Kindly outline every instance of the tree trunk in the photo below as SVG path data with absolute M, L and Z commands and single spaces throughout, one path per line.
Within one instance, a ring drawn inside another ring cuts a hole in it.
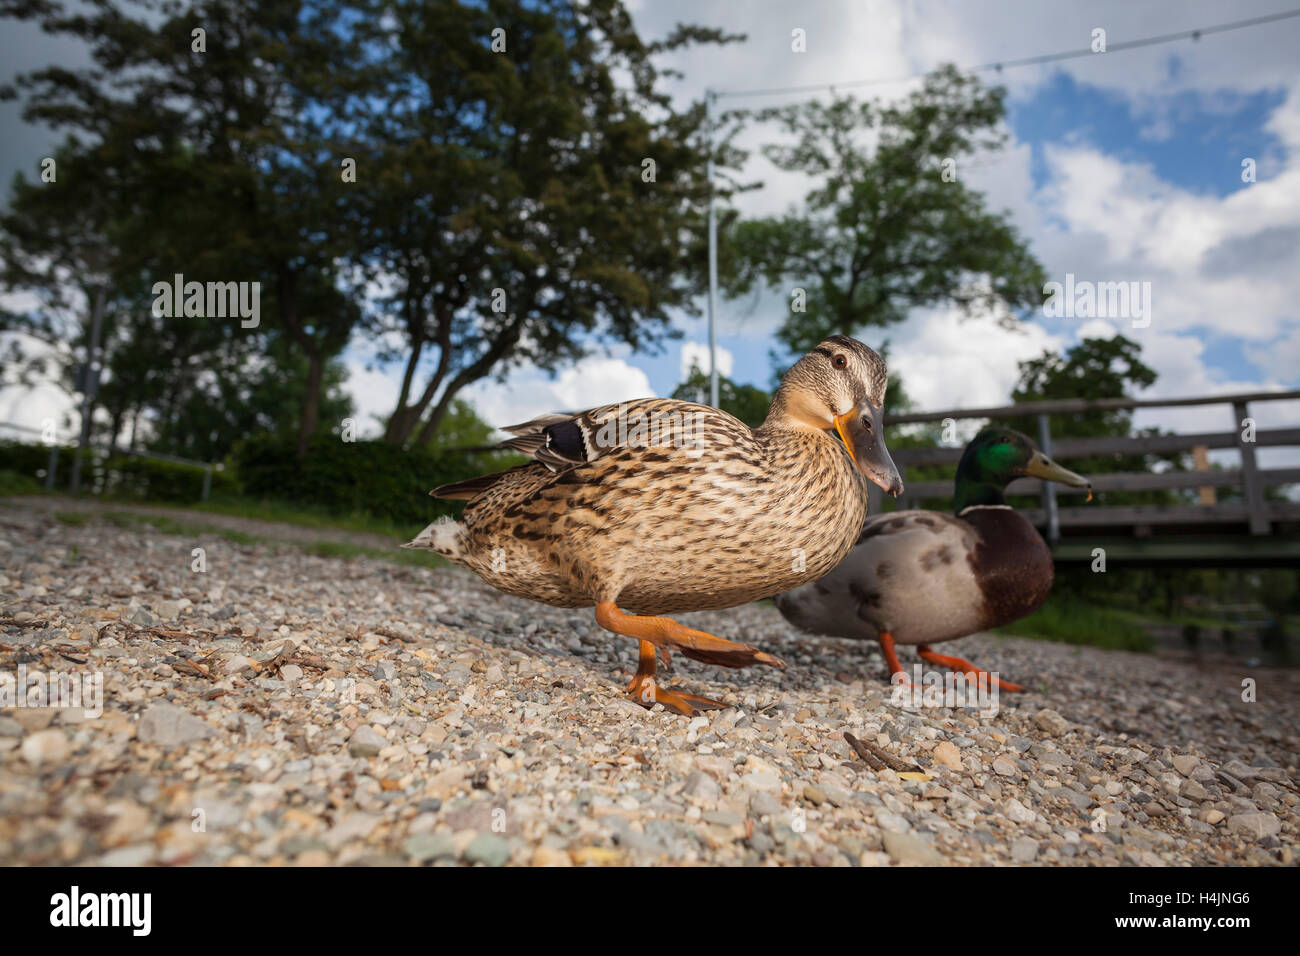
M 293 341 L 297 343 L 308 360 L 308 375 L 300 413 L 297 449 L 299 455 L 304 454 L 318 424 L 325 358 L 320 342 L 306 332 L 300 321 L 297 296 L 298 282 L 297 274 L 283 264 L 278 270 L 279 302 L 282 320 Z
M 430 442 L 450 407 L 456 393 L 449 389 L 441 398 L 423 425 L 417 438 L 417 443 L 422 445 Z
M 486 352 L 475 361 L 458 372 L 446 386 L 432 412 L 421 428 L 416 440 L 418 444 L 427 444 L 432 438 L 455 397 L 465 387 L 488 376 L 500 361 L 517 345 L 522 333 L 522 324 L 517 324 L 502 331 Z
M 122 426 L 125 409 L 124 402 L 120 401 L 111 411 L 112 419 L 111 417 L 109 444 L 117 446 Z
M 300 456 L 305 454 L 308 445 L 317 427 L 321 397 L 324 367 L 324 358 L 318 348 L 313 348 L 308 353 L 308 371 L 300 418 L 299 434 L 297 450 Z

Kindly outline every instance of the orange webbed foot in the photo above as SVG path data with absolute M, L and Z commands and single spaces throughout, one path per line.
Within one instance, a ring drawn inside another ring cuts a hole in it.
M 1000 690 L 1010 692 L 1023 692 L 1026 688 L 1022 685 L 1002 680 L 961 658 L 940 654 L 932 650 L 929 645 L 918 645 L 918 654 L 928 662 L 976 677 L 976 683 L 982 685 L 991 680 Z

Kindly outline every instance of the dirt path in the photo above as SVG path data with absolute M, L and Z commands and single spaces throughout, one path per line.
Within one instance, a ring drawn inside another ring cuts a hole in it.
M 243 533 L 262 538 L 300 544 L 327 542 L 381 549 L 397 547 L 403 542 L 397 538 L 379 534 L 326 527 L 314 527 L 189 509 L 121 502 L 106 502 L 90 498 L 76 498 L 57 496 L 30 496 L 0 499 L 0 505 L 11 508 L 30 509 L 54 514 L 73 512 L 91 514 L 120 513 L 167 518 L 189 525 L 196 525 Z

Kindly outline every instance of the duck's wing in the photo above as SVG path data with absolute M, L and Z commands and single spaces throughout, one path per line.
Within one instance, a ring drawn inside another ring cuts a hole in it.
M 500 446 L 523 453 L 545 467 L 552 475 L 561 475 L 577 467 L 627 449 L 674 448 L 679 450 L 708 445 L 732 445 L 753 440 L 750 428 L 720 409 L 672 399 L 641 399 L 569 413 L 548 414 L 502 429 L 514 435 Z M 533 463 L 503 472 L 442 486 L 431 492 L 434 496 L 469 500 L 504 485 L 533 484 L 532 475 L 517 474 L 517 469 L 534 469 Z
M 554 473 L 599 457 L 601 447 L 598 441 L 605 422 L 613 415 L 617 415 L 618 405 L 611 405 L 569 414 L 548 414 L 517 425 L 508 426 L 504 430 L 516 436 L 502 443 L 502 447 L 517 451 L 541 463 Z
M 509 481 L 521 477 L 518 473 L 526 469 L 531 469 L 534 465 L 530 464 L 515 466 L 502 472 L 493 473 L 441 486 L 430 492 L 431 496 L 447 499 L 460 500 L 471 500 L 500 483 Z
M 567 414 L 550 414 L 504 429 L 516 436 L 503 442 L 503 446 L 526 454 L 556 473 L 626 449 L 687 448 L 752 441 L 752 431 L 733 416 L 716 408 L 672 399 L 640 399 Z
M 979 535 L 970 524 L 961 518 L 941 512 L 925 510 L 907 510 L 871 516 L 867 519 L 850 556 L 869 542 L 876 541 L 878 546 L 886 548 L 904 547 L 904 541 L 913 548 L 922 549 L 939 541 L 957 547 L 966 552 L 972 552 L 978 543 Z
M 520 452 L 532 458 L 534 462 L 498 472 L 440 486 L 431 492 L 432 496 L 447 499 L 472 500 L 490 490 L 513 486 L 530 477 L 519 472 L 535 470 L 535 463 L 543 464 L 553 475 L 590 459 L 600 427 L 612 408 L 616 411 L 618 406 L 604 406 L 575 413 L 556 413 L 544 415 L 523 423 L 507 426 L 501 429 L 515 436 L 501 443 L 500 447 Z

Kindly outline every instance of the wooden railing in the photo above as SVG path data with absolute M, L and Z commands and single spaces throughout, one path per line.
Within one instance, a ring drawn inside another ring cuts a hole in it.
M 1084 492 L 1035 479 L 1020 479 L 1009 485 L 1008 494 L 1039 494 L 1043 507 L 1022 512 L 1054 542 L 1061 537 L 1061 528 L 1130 528 L 1138 535 L 1149 534 L 1153 526 L 1203 526 L 1245 525 L 1251 535 L 1270 535 L 1276 523 L 1300 521 L 1300 504 L 1268 500 L 1264 489 L 1300 482 L 1300 467 L 1260 469 L 1256 452 L 1259 447 L 1300 446 L 1300 427 L 1253 429 L 1253 442 L 1244 423 L 1252 403 L 1300 400 L 1300 390 L 1156 400 L 1122 399 L 1045 401 L 989 408 L 961 409 L 889 416 L 885 424 L 932 423 L 947 420 L 1035 418 L 1037 439 L 1044 452 L 1060 462 L 1085 457 L 1193 452 L 1197 470 L 1088 475 L 1102 500 L 1083 507 L 1059 507 L 1058 495 Z M 1090 438 L 1062 438 L 1054 441 L 1049 428 L 1049 415 L 1123 409 L 1231 405 L 1234 427 L 1229 431 L 1169 435 Z M 892 454 L 904 475 L 906 489 L 899 507 L 917 507 L 920 500 L 952 497 L 952 480 L 906 482 L 907 466 L 956 465 L 962 453 L 962 447 L 939 447 L 897 450 Z M 1140 491 L 1200 488 L 1199 503 L 1163 506 L 1106 506 L 1103 493 L 1110 491 Z M 1207 451 L 1215 449 L 1237 449 L 1242 463 L 1236 469 L 1209 469 Z M 1240 489 L 1240 501 L 1219 502 L 1215 488 Z M 880 512 L 880 491 L 873 486 L 872 513 Z

